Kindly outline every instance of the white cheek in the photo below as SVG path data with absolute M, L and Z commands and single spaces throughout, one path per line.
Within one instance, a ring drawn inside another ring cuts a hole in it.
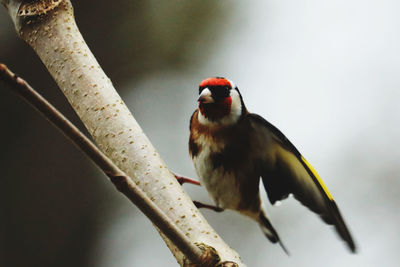
M 242 113 L 242 108 L 241 101 L 239 93 L 235 90 L 234 89 L 230 91 L 230 95 L 232 99 L 230 115 L 229 117 L 234 121 L 236 122 L 240 117 Z

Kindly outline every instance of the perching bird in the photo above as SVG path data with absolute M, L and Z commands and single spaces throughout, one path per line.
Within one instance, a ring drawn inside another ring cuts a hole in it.
M 304 205 L 314 212 L 320 215 L 325 222 L 334 226 L 342 239 L 346 242 L 352 253 L 356 250 L 355 244 L 347 227 L 330 193 L 315 170 L 306 160 L 295 147 L 277 128 L 257 114 L 249 113 L 245 106 L 241 95 L 236 85 L 228 79 L 217 77 L 204 80 L 200 83 L 199 90 L 198 107 L 193 114 L 190 121 L 189 151 L 201 184 L 205 187 L 218 208 L 235 210 L 259 223 L 262 230 L 269 240 L 274 243 L 279 242 L 285 251 L 277 233 L 261 208 L 259 189 L 260 176 L 262 178 L 264 186 L 271 204 L 286 198 L 291 194 Z

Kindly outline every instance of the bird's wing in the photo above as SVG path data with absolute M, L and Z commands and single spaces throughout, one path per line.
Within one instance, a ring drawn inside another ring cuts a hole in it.
M 334 226 L 339 234 L 347 243 L 352 252 L 355 252 L 355 244 L 332 196 L 316 171 L 300 153 L 296 148 L 284 135 L 281 131 L 260 116 L 255 114 L 248 114 L 248 118 L 255 129 L 260 129 L 260 134 L 257 130 L 257 135 L 261 134 L 261 139 L 266 138 L 272 139 L 268 146 L 264 151 L 260 150 L 259 158 L 264 166 L 263 170 L 261 174 L 264 186 L 268 194 L 269 199 L 272 204 L 279 200 L 286 198 L 289 194 L 293 194 L 296 199 L 311 210 L 320 215 L 325 222 Z

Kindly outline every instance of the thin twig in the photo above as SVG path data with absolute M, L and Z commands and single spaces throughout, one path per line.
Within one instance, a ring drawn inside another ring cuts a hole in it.
M 203 251 L 189 240 L 177 226 L 171 222 L 171 221 L 159 207 L 155 205 L 141 189 L 120 169 L 106 156 L 76 127 L 53 106 L 32 88 L 27 82 L 10 71 L 6 65 L 0 63 L 0 79 L 4 81 L 10 88 L 30 104 L 52 123 L 93 161 L 110 179 L 117 189 L 121 192 L 143 212 L 188 258 L 192 263 L 200 263 L 204 261 Z

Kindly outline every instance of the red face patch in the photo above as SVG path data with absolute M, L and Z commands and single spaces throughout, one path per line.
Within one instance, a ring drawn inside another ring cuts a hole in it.
M 232 102 L 232 98 L 229 96 L 217 102 L 213 103 L 203 103 L 199 102 L 199 109 L 202 115 L 206 117 L 208 119 L 212 121 L 217 121 L 229 115 L 230 113 L 231 106 Z
M 227 86 L 230 88 L 232 88 L 232 86 L 230 82 L 227 79 L 218 77 L 214 77 L 203 80 L 200 84 L 200 87 L 205 87 L 222 86 Z

